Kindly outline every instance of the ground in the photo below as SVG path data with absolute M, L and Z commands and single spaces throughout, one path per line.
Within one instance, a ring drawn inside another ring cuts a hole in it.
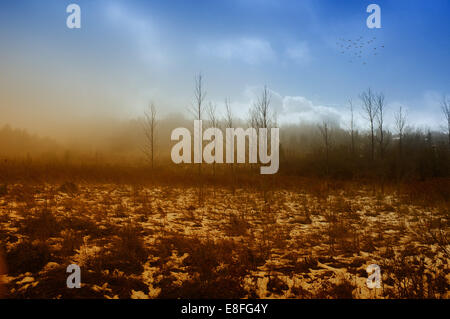
M 10 298 L 449 298 L 449 204 L 441 200 L 418 204 L 413 193 L 403 194 L 394 188 L 383 189 L 362 185 L 338 186 L 325 183 L 292 187 L 233 188 L 222 186 L 180 187 L 65 182 L 61 184 L 11 184 L 4 187 L 0 196 L 0 243 L 9 271 L 3 278 Z M 81 289 L 66 288 L 67 266 L 74 263 L 81 267 Z M 379 265 L 382 277 L 381 289 L 369 289 L 366 284 L 368 276 L 366 269 L 371 263 Z

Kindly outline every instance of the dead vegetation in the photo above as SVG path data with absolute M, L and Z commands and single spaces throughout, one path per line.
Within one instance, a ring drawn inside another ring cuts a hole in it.
M 199 205 L 196 186 L 174 187 L 138 184 L 104 184 L 63 182 L 59 184 L 9 184 L 0 197 L 0 241 L 10 273 L 5 277 L 10 298 L 302 298 L 449 298 L 449 220 L 448 181 L 440 180 L 409 185 L 384 185 L 383 190 L 351 182 L 299 180 L 295 183 L 286 182 L 284 187 L 258 185 L 232 189 L 215 185 L 204 187 L 206 201 Z M 82 289 L 66 289 L 66 266 L 72 263 L 80 265 L 82 272 Z M 366 267 L 371 263 L 379 264 L 382 274 L 382 289 L 371 290 L 366 287 Z M 422 196 L 418 189 L 426 190 L 434 195 Z

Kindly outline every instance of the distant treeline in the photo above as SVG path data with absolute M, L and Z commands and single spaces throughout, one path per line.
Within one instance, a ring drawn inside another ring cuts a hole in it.
M 443 133 L 419 130 L 406 130 L 400 144 L 399 137 L 386 130 L 386 142 L 382 152 L 377 146 L 373 160 L 371 156 L 370 134 L 359 131 L 354 134 L 353 145 L 349 131 L 336 127 L 327 127 L 329 141 L 326 145 L 318 127 L 313 125 L 291 125 L 280 128 L 280 169 L 278 174 L 311 177 L 326 177 L 344 179 L 374 178 L 379 179 L 425 179 L 439 177 L 450 177 L 450 149 L 446 137 Z M 148 170 L 147 176 L 151 176 L 151 166 L 143 149 L 146 140 L 125 142 L 129 136 L 124 136 L 118 141 L 122 147 L 117 146 L 111 141 L 110 147 L 104 147 L 102 151 L 72 150 L 61 146 L 50 139 L 44 139 L 30 135 L 21 130 L 13 130 L 7 127 L 0 130 L 0 158 L 6 174 L 10 165 L 18 166 L 23 165 L 27 166 L 52 164 L 54 169 L 64 170 L 69 166 L 98 168 L 104 166 L 103 170 L 105 174 L 113 173 L 117 168 L 138 167 Z M 195 172 L 195 164 L 173 164 L 170 158 L 171 141 L 166 127 L 166 140 L 158 135 L 155 151 L 155 168 L 163 168 L 174 172 L 174 175 L 183 174 L 191 168 Z M 242 174 L 253 169 L 249 164 L 233 164 L 233 171 Z M 218 176 L 227 174 L 230 164 L 216 164 L 215 171 Z M 204 174 L 212 174 L 212 164 L 203 164 Z M 139 132 L 140 126 L 130 126 Z M 189 127 L 191 122 L 186 120 L 185 126 Z
M 450 176 L 450 149 L 447 136 L 441 133 L 421 130 L 405 130 L 401 143 L 398 136 L 385 130 L 384 144 L 382 151 L 380 144 L 376 145 L 373 158 L 371 151 L 371 138 L 369 133 L 362 131 L 354 132 L 354 141 L 351 143 L 351 135 L 349 131 L 338 128 L 328 128 L 328 142 L 321 141 L 321 136 L 313 136 L 305 134 L 295 135 L 295 128 L 291 128 L 290 132 L 286 132 L 280 146 L 280 171 L 290 174 L 312 177 L 316 176 L 340 178 L 361 178 L 394 179 L 423 179 Z M 308 151 L 304 151 L 305 145 L 309 145 Z

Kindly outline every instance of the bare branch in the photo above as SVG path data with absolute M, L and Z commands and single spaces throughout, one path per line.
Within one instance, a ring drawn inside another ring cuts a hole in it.
M 203 78 L 202 74 L 198 74 L 195 78 L 194 97 L 194 102 L 189 109 L 190 113 L 194 116 L 194 119 L 199 120 L 201 120 L 204 109 L 204 107 L 203 103 L 206 97 L 206 92 L 204 91 L 203 84 Z
M 233 127 L 233 117 L 231 108 L 230 103 L 228 98 L 225 99 L 226 117 L 225 119 L 226 127 L 231 128 Z
M 216 106 L 214 103 L 210 102 L 207 106 L 206 110 L 207 112 L 211 127 L 215 128 L 218 127 L 219 121 L 216 114 L 217 107 Z
M 371 156 L 372 162 L 374 159 L 375 136 L 374 129 L 374 124 L 377 114 L 377 108 L 375 104 L 375 98 L 370 88 L 365 92 L 363 92 L 360 96 L 361 101 L 362 99 L 363 105 L 363 110 L 365 113 L 364 117 L 369 121 L 370 126 L 371 148 Z
M 385 140 L 385 134 L 383 125 L 384 125 L 385 102 L 385 98 L 383 93 L 379 93 L 374 97 L 374 101 L 376 109 L 376 111 L 375 115 L 378 126 L 378 133 L 379 151 L 382 158 L 384 154 Z
M 404 113 L 402 106 L 400 106 L 398 112 L 394 115 L 395 117 L 395 125 L 396 131 L 399 136 L 400 140 L 403 136 L 405 127 L 406 127 L 407 115 L 405 111 Z
M 350 121 L 350 125 L 351 143 L 351 151 L 354 156 L 355 150 L 355 134 L 354 115 L 354 110 L 352 98 L 348 100 L 350 111 L 350 117 L 351 115 Z
M 255 127 L 262 128 L 268 128 L 272 123 L 271 118 L 272 116 L 270 108 L 271 98 L 271 94 L 266 85 L 261 94 L 258 98 L 256 102 L 255 102 L 251 111 L 251 117 L 254 122 Z
M 144 122 L 144 131 L 146 139 L 146 145 L 144 148 L 144 152 L 149 159 L 153 169 L 154 165 L 155 136 L 157 123 L 157 117 L 156 119 L 157 113 L 156 108 L 153 102 L 151 102 L 148 109 L 144 114 L 145 115 Z

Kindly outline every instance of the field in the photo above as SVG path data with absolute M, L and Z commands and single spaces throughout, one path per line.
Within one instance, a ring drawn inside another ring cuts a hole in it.
M 0 243 L 9 271 L 3 278 L 10 298 L 449 298 L 449 252 L 449 180 L 442 180 L 404 185 L 375 185 L 352 182 L 299 180 L 282 187 L 277 183 L 268 188 L 257 185 L 238 188 L 207 184 L 203 187 L 112 183 L 72 182 L 44 184 L 38 183 L 9 184 L 0 186 Z M 66 284 L 66 267 L 73 262 L 81 267 L 81 289 L 67 289 Z M 366 287 L 367 274 L 366 267 L 375 263 L 381 268 L 382 286 L 378 290 Z

